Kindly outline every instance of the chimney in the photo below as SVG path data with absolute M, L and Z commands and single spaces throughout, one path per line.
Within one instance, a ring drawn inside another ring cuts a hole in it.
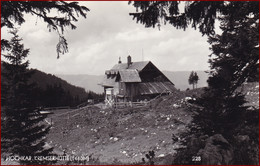
M 127 58 L 127 61 L 128 69 L 129 67 L 132 63 L 131 61 L 131 57 L 130 54 Z
M 121 61 L 121 57 L 119 57 L 118 65 L 119 64 L 123 63 Z

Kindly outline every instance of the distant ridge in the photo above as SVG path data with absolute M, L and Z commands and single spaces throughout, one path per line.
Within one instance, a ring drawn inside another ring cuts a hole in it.
M 29 69 L 27 70 L 31 72 L 31 76 L 32 77 L 28 78 L 28 83 L 34 85 L 30 90 L 25 93 L 31 96 L 31 100 L 30 101 L 35 105 L 33 106 L 42 107 L 51 107 L 72 106 L 76 106 L 82 103 L 87 101 L 87 98 L 89 95 L 85 90 L 84 88 L 78 87 L 70 84 L 66 81 L 59 78 L 52 74 L 48 74 L 44 72 L 40 71 L 36 69 Z M 9 78 L 3 77 L 2 76 L 1 83 L 3 84 L 7 83 L 7 79 Z M 6 67 L 5 69 L 3 65 L 1 65 L 1 73 L 7 73 Z M 94 96 L 93 93 L 92 96 Z
M 46 90 L 48 86 L 48 85 L 52 85 L 52 86 L 56 84 L 57 85 L 61 85 L 63 89 L 64 89 L 67 91 L 74 97 L 78 96 L 81 99 L 86 98 L 87 94 L 84 89 L 85 88 L 79 87 L 81 86 L 76 86 L 67 82 L 67 81 L 52 74 L 50 74 L 40 71 L 36 69 L 31 69 L 34 73 L 31 78 L 31 81 L 37 83 L 37 86 L 41 88 Z
M 69 75 L 63 74 L 58 74 L 57 76 L 62 79 L 67 81 L 67 82 L 76 86 L 81 87 L 85 89 L 85 91 L 92 91 L 96 93 L 103 93 L 103 88 L 99 85 L 98 84 L 102 82 L 103 78 L 103 76 L 101 75 L 86 75 L 88 74 L 73 75 L 67 74 Z
M 98 93 L 103 93 L 104 91 L 104 89 L 99 85 L 98 84 L 102 82 L 103 76 L 104 75 L 92 75 L 84 74 L 76 75 L 58 74 L 57 76 L 61 78 L 71 84 L 76 86 L 84 88 L 87 91 L 92 91 Z M 175 85 L 176 88 L 181 90 L 185 90 L 188 88 L 192 89 L 192 86 L 188 84 L 188 79 L 191 72 L 192 71 L 162 71 Z M 206 87 L 207 85 L 208 74 L 203 71 L 196 71 L 199 77 L 198 86 L 199 87 Z

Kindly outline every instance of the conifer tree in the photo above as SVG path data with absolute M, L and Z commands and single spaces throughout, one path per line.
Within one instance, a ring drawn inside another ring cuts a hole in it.
M 197 85 L 199 78 L 196 72 L 192 71 L 190 74 L 189 79 L 188 80 L 189 84 L 193 86 L 193 90 L 196 84 L 196 88 L 197 86 Z
M 194 76 L 194 72 L 192 71 L 190 74 L 189 79 L 188 80 L 189 84 L 193 86 L 193 90 L 194 88 L 194 78 L 193 80 Z
M 238 91 L 238 87 L 248 80 L 258 80 L 259 66 L 259 1 L 217 1 L 206 2 L 202 1 L 190 1 L 185 3 L 185 8 L 184 12 L 180 12 L 179 7 L 180 2 L 159 1 L 139 2 L 132 2 L 137 9 L 137 13 L 130 13 L 136 21 L 141 23 L 148 27 L 157 25 L 159 26 L 163 23 L 169 23 L 178 29 L 186 29 L 190 24 L 194 29 L 198 28 L 201 33 L 209 37 L 208 41 L 211 45 L 212 55 L 210 61 L 211 69 L 210 76 L 208 80 L 208 87 L 202 97 L 196 101 L 200 107 L 196 108 L 197 113 L 191 126 L 191 132 L 186 135 L 185 144 L 187 148 L 178 152 L 179 154 L 176 158 L 177 164 L 197 164 L 190 161 L 192 157 L 206 144 L 194 143 L 194 138 L 200 138 L 200 136 L 211 136 L 217 133 L 223 135 L 234 147 L 234 149 L 240 149 L 241 143 L 235 144 L 236 140 L 236 135 L 240 135 L 241 127 L 250 131 L 242 133 L 249 136 L 250 142 L 246 142 L 246 148 L 239 152 L 235 151 L 234 164 L 244 164 L 259 165 L 259 160 L 251 157 L 254 156 L 259 156 L 259 151 L 255 151 L 253 155 L 249 153 L 251 147 L 258 147 L 259 143 L 258 139 L 259 135 L 258 130 L 253 130 L 259 123 L 258 119 L 251 115 L 258 116 L 258 109 L 249 111 L 245 104 L 245 96 Z M 215 34 L 215 23 L 216 19 L 220 21 L 221 34 Z M 236 156 L 244 156 L 247 160 L 242 159 Z M 252 126 L 249 127 L 248 120 Z
M 194 29 L 198 28 L 202 35 L 207 35 L 209 39 L 208 41 L 211 45 L 212 55 L 209 62 L 211 66 L 210 78 L 208 80 L 209 87 L 206 91 L 200 103 L 204 108 L 204 112 L 208 112 L 208 118 L 204 117 L 207 113 L 203 113 L 196 122 L 202 122 L 206 125 L 200 125 L 208 132 L 210 130 L 215 132 L 217 130 L 222 133 L 230 133 L 225 125 L 229 126 L 233 122 L 226 119 L 230 118 L 239 120 L 238 116 L 242 116 L 241 111 L 247 109 L 242 105 L 245 103 L 244 96 L 236 91 L 239 86 L 256 75 L 259 70 L 259 1 L 252 2 L 244 1 L 245 2 L 229 1 L 207 2 L 201 1 L 185 2 L 185 10 L 181 13 L 179 9 L 181 2 L 159 1 L 140 2 L 136 1 L 131 3 L 137 8 L 137 13 L 129 13 L 136 21 L 141 23 L 148 27 L 155 27 L 167 22 L 178 29 L 186 29 L 190 24 Z M 220 20 L 220 26 L 222 34 L 215 34 L 215 21 Z M 215 130 L 212 128 L 213 124 L 216 124 Z M 206 121 L 213 121 L 211 125 Z M 206 129 L 206 126 L 210 127 Z M 226 121 L 226 123 L 221 122 Z
M 47 162 L 34 160 L 34 156 L 48 156 L 52 154 L 52 148 L 45 148 L 45 137 L 48 132 L 50 128 L 45 125 L 43 121 L 45 116 L 41 115 L 39 111 L 35 108 L 31 98 L 30 94 L 34 87 L 33 84 L 29 84 L 28 81 L 32 73 L 27 70 L 29 62 L 25 59 L 29 53 L 29 49 L 25 49 L 23 44 L 21 44 L 22 39 L 17 35 L 17 29 L 10 32 L 13 36 L 10 41 L 10 50 L 6 54 L 2 54 L 4 61 L 1 62 L 5 70 L 1 72 L 2 79 L 5 80 L 1 84 L 1 152 L 9 155 L 26 156 L 30 156 L 32 160 L 19 161 L 23 164 L 47 164 Z
M 197 72 L 195 72 L 194 75 L 194 82 L 196 86 L 197 89 L 197 86 L 199 78 L 197 74 Z
M 204 95 L 203 100 L 204 100 L 203 105 L 207 111 L 212 112 L 218 117 L 220 117 L 219 125 L 214 130 L 220 129 L 226 132 L 222 134 L 232 133 L 228 130 L 228 126 L 232 124 L 232 122 L 242 120 L 238 117 L 243 115 L 242 111 L 247 109 L 242 105 L 245 103 L 244 96 L 236 90 L 237 88 L 247 81 L 253 73 L 257 70 L 259 63 L 259 14 L 250 13 L 248 8 L 250 7 L 249 3 L 241 3 L 239 6 L 239 10 L 229 15 L 222 16 L 220 19 L 221 23 L 222 34 L 218 35 L 213 35 L 209 37 L 209 43 L 211 44 L 212 54 L 215 57 L 210 60 L 211 68 L 211 75 L 208 80 L 209 88 Z M 209 101 L 213 100 L 214 104 Z M 212 106 L 218 107 L 216 109 Z

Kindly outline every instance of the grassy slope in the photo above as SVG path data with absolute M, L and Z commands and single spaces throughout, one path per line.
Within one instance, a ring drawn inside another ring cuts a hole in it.
M 172 139 L 172 134 L 176 134 L 177 136 L 186 130 L 186 125 L 191 121 L 192 111 L 188 111 L 184 98 L 187 96 L 192 96 L 201 93 L 201 89 L 196 91 L 182 92 L 177 93 L 171 96 L 165 96 L 160 98 L 153 102 L 151 107 L 148 106 L 143 108 L 114 110 L 110 109 L 102 110 L 94 106 L 79 110 L 60 111 L 52 115 L 52 119 L 54 123 L 53 127 L 48 136 L 48 141 L 57 151 L 61 152 L 65 149 L 68 154 L 72 154 L 80 156 L 86 154 L 93 154 L 93 158 L 98 158 L 100 162 L 108 164 L 115 163 L 136 163 L 141 161 L 141 160 L 149 150 L 154 150 L 157 157 L 175 153 L 175 149 L 179 146 L 178 142 L 173 143 Z M 244 86 L 243 91 L 246 95 L 249 105 L 253 105 L 259 108 L 259 88 L 258 83 L 251 83 Z

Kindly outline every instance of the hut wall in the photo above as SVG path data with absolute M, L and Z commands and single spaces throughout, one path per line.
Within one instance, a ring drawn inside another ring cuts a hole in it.
M 124 82 L 119 82 L 119 94 L 122 95 L 126 95 L 126 86 Z
M 115 82 L 115 84 L 113 88 L 114 88 L 114 95 L 116 95 L 120 94 L 120 88 L 119 90 L 120 85 L 119 87 L 119 82 Z
M 129 99 L 127 100 L 134 101 L 134 98 L 135 100 L 137 95 L 138 97 L 138 90 L 137 83 L 128 83 L 124 84 L 126 85 L 126 97 Z

